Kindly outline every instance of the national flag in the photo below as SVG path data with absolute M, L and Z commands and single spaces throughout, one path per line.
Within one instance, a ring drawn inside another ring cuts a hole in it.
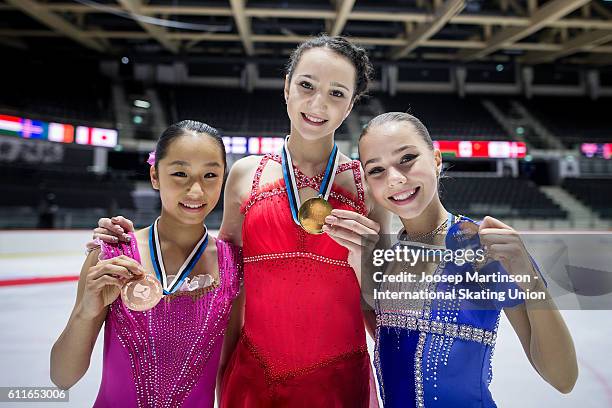
M 40 121 L 31 120 L 31 119 L 22 118 L 21 123 L 21 137 L 28 139 L 47 139 L 48 127 L 48 123 Z
M 507 158 L 511 157 L 510 152 L 510 144 L 506 141 L 494 141 L 489 143 L 488 149 L 489 151 L 489 156 L 493 158 Z
M 54 123 L 50 123 L 48 133 L 48 140 L 56 142 L 69 143 L 73 143 L 74 139 L 74 126 L 66 124 Z
M 107 147 L 113 147 L 117 145 L 118 136 L 117 131 L 113 129 L 93 128 L 78 126 L 76 133 L 76 142 L 79 144 L 96 146 Z
M 597 153 L 598 149 L 598 145 L 594 143 L 583 143 L 581 146 L 581 150 L 583 154 L 587 157 L 591 158 L 595 156 Z
M 473 154 L 472 147 L 472 143 L 469 141 L 460 141 L 458 144 L 458 157 L 472 157 L 472 152 Z
M 96 146 L 109 147 L 115 147 L 117 144 L 118 134 L 116 130 L 112 129 L 92 128 L 91 139 L 92 145 Z
M 475 157 L 484 158 L 489 157 L 490 148 L 489 147 L 491 142 L 484 141 L 484 142 L 477 141 L 474 141 L 470 142 L 472 150 L 471 155 L 471 157 Z
M 6 115 L 0 115 L 0 134 L 8 136 L 17 136 L 17 137 L 21 136 L 21 131 L 22 127 L 21 122 L 22 119 L 19 117 L 10 116 Z

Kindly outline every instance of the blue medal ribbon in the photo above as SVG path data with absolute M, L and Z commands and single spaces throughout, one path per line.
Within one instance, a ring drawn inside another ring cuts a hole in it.
M 298 214 L 301 202 L 290 153 L 287 144 L 290 136 L 286 136 L 281 156 L 282 158 L 283 176 L 287 190 L 287 194 L 290 208 L 293 219 L 296 224 L 300 225 Z M 339 162 L 339 152 L 335 142 L 329 157 L 322 182 L 319 191 L 319 197 L 327 200 L 331 191 L 332 185 Z
M 181 286 L 185 279 L 195 267 L 207 247 L 208 241 L 208 233 L 206 228 L 204 234 L 178 271 L 172 282 L 168 282 L 163 260 L 158 230 L 157 226 L 159 219 L 158 217 L 155 222 L 151 225 L 149 233 L 149 247 L 151 259 L 156 275 L 162 285 L 164 295 L 168 295 L 177 291 Z

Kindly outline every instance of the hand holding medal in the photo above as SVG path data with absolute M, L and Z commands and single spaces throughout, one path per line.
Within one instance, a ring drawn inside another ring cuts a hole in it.
M 87 318 L 92 318 L 97 316 L 103 311 L 104 307 L 113 302 L 117 297 L 124 286 L 125 282 L 134 279 L 140 279 L 146 274 L 141 265 L 134 260 L 124 255 L 122 255 L 111 259 L 99 261 L 96 265 L 90 268 L 87 273 L 83 295 L 80 304 L 80 311 L 82 315 Z
M 348 261 L 351 266 L 356 272 L 358 279 L 360 279 L 361 269 L 362 255 L 371 251 L 379 240 L 380 225 L 376 222 L 356 212 L 338 209 L 334 209 L 329 216 L 325 217 L 325 224 L 321 229 L 332 239 L 349 250 Z
M 512 228 L 501 221 L 487 215 L 483 220 L 479 227 L 478 232 L 482 245 L 484 246 L 487 257 L 499 261 L 509 274 L 518 275 L 530 275 L 531 279 L 525 283 L 516 283 L 523 289 L 535 290 L 540 282 L 530 257 L 517 231 Z

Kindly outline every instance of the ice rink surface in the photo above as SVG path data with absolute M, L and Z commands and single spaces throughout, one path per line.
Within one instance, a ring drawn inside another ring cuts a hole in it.
M 493 363 L 492 393 L 499 407 L 539 408 L 544 407 L 567 408 L 599 408 L 612 407 L 612 311 L 562 311 L 573 337 L 578 355 L 580 374 L 574 390 L 568 395 L 562 395 L 542 380 L 531 366 L 507 320 L 502 316 Z M 73 307 L 77 284 L 73 281 L 67 282 L 12 286 L 0 286 L 0 386 L 52 386 L 49 376 L 49 355 L 51 347 L 63 328 Z M 78 275 L 84 258 L 84 244 L 90 235 L 87 231 L 29 232 L 0 232 L 0 280 L 35 277 L 48 277 Z M 96 345 L 87 374 L 71 389 L 69 403 L 0 403 L 0 406 L 13 406 L 19 408 L 27 406 L 56 407 L 90 407 L 95 399 L 101 378 L 102 358 L 102 342 L 100 337 Z

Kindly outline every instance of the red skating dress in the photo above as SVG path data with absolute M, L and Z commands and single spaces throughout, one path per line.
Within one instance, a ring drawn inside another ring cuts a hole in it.
M 265 155 L 256 171 L 250 196 L 241 209 L 245 216 L 242 233 L 243 237 L 245 308 L 245 321 L 241 337 L 229 363 L 223 380 L 221 406 L 229 408 L 276 407 L 346 407 L 355 408 L 377 406 L 375 390 L 372 379 L 360 301 L 360 289 L 354 272 L 347 262 L 348 251 L 326 235 L 310 235 L 294 223 L 290 212 L 284 180 L 281 179 L 260 188 L 259 181 L 263 169 L 270 160 L 281 162 L 280 155 Z M 334 184 L 329 199 L 332 207 L 366 214 L 359 161 L 339 164 L 336 174 L 352 170 L 357 189 L 357 197 Z M 308 178 L 295 167 L 298 188 L 309 186 L 318 191 L 323 175 Z

